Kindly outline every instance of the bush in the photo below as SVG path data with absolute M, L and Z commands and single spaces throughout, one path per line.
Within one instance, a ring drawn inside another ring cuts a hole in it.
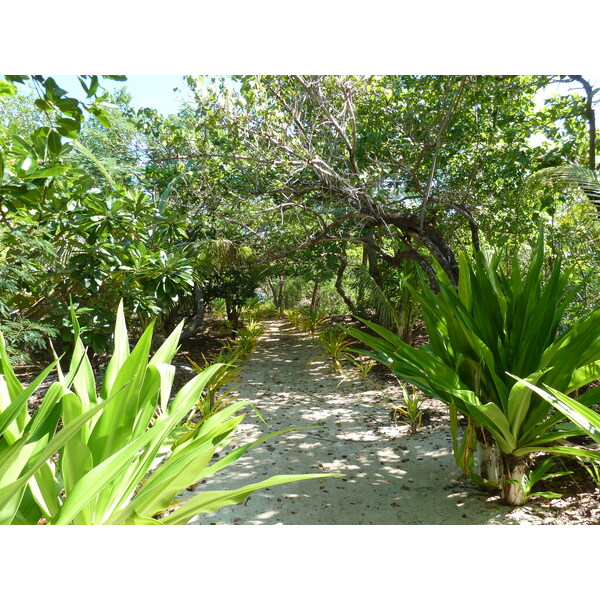
M 473 264 L 461 255 L 458 290 L 445 278 L 439 277 L 439 294 L 434 294 L 422 278 L 419 291 L 414 292 L 421 304 L 430 342 L 416 350 L 384 328 L 364 320 L 381 338 L 351 329 L 351 334 L 376 350 L 366 354 L 385 364 L 400 378 L 411 383 L 428 395 L 439 398 L 450 407 L 456 460 L 464 472 L 480 483 L 499 487 L 506 502 L 520 505 L 526 500 L 523 491 L 531 455 L 538 452 L 569 456 L 597 458 L 598 452 L 559 444 L 565 439 L 594 431 L 588 408 L 600 401 L 600 388 L 594 388 L 580 395 L 576 401 L 563 398 L 600 377 L 600 308 L 559 333 L 562 316 L 578 289 L 570 284 L 569 272 L 561 273 L 561 262 L 558 258 L 546 283 L 542 279 L 544 252 L 543 236 L 541 231 L 528 272 L 522 276 L 516 257 L 509 276 L 501 271 L 499 255 L 477 252 Z M 460 445 L 457 438 L 457 411 L 468 417 L 469 427 Z M 480 476 L 473 474 L 475 439 L 480 446 Z M 554 402 L 551 393 L 535 393 L 542 385 L 558 394 Z M 561 424 L 564 414 L 575 423 Z M 553 404 L 562 412 L 554 413 Z M 578 412 L 585 416 L 576 420 Z
M 26 390 L 18 381 L 9 362 L 3 338 L 0 334 L 0 524 L 158 524 L 183 524 L 197 514 L 213 512 L 223 506 L 241 502 L 256 489 L 304 479 L 324 477 L 322 473 L 278 476 L 234 490 L 205 492 L 182 503 L 173 501 L 179 493 L 199 480 L 233 463 L 253 446 L 289 430 L 267 434 L 255 442 L 246 444 L 213 461 L 216 454 L 228 445 L 245 414 L 236 414 L 249 403 L 237 402 L 210 416 L 198 427 L 187 428 L 182 421 L 194 407 L 205 386 L 223 365 L 210 366 L 191 380 L 169 401 L 175 370 L 170 363 L 176 353 L 181 323 L 150 359 L 149 354 L 154 322 L 147 329 L 130 352 L 122 303 L 118 309 L 114 337 L 115 351 L 108 365 L 99 392 L 79 332 L 79 326 L 73 310 L 75 346 L 68 373 L 64 376 L 57 358 Z M 27 401 L 56 365 L 58 378 L 49 388 L 34 416 L 28 414 Z

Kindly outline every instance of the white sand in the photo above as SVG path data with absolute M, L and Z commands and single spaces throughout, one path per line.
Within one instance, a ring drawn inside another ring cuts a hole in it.
M 461 473 L 453 459 L 451 438 L 444 404 L 426 400 L 423 407 L 435 411 L 431 424 L 423 426 L 419 434 L 409 435 L 407 425 L 393 425 L 384 399 L 398 395 L 399 389 L 391 385 L 379 391 L 357 380 L 346 380 L 333 373 L 328 359 L 309 360 L 324 352 L 320 345 L 283 321 L 265 321 L 265 333 L 244 367 L 238 389 L 239 397 L 255 405 L 267 421 L 266 426 L 250 411 L 239 429 L 240 444 L 257 438 L 260 434 L 295 426 L 325 424 L 323 428 L 289 432 L 253 448 L 237 462 L 198 485 L 194 492 L 185 492 L 182 497 L 214 489 L 234 489 L 278 474 L 301 473 L 342 473 L 343 477 L 308 480 L 257 491 L 243 504 L 224 508 L 213 514 L 196 516 L 189 524 L 300 524 L 306 525 L 361 524 L 517 524 L 524 521 L 543 522 L 525 509 L 511 509 L 492 499 Z

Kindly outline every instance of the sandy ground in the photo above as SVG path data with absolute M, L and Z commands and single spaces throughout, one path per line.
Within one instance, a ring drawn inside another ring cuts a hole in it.
M 398 388 L 390 385 L 378 390 L 355 379 L 349 380 L 333 373 L 330 360 L 324 358 L 309 362 L 323 352 L 319 344 L 282 321 L 266 321 L 264 334 L 241 374 L 242 380 L 237 389 L 239 397 L 255 405 L 267 421 L 266 426 L 250 412 L 240 427 L 238 445 L 256 439 L 264 433 L 295 426 L 321 424 L 325 427 L 289 432 L 253 448 L 237 462 L 199 484 L 195 490 L 183 492 L 182 497 L 214 489 L 234 489 L 277 474 L 302 473 L 340 473 L 343 477 L 309 480 L 256 491 L 244 504 L 224 508 L 213 514 L 196 516 L 189 524 L 300 524 L 306 525 L 361 524 L 371 525 L 382 524 L 499 524 L 544 523 L 544 516 L 536 516 L 529 508 L 511 509 L 477 488 L 455 465 L 445 407 L 436 401 L 426 400 L 423 406 L 431 415 L 431 422 L 414 435 L 409 434 L 407 425 L 392 423 L 386 398 L 398 397 Z

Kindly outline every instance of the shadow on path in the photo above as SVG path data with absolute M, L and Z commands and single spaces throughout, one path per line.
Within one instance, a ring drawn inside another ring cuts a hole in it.
M 278 474 L 301 473 L 341 473 L 344 477 L 309 480 L 256 491 L 241 505 L 224 508 L 213 514 L 195 517 L 190 524 L 501 524 L 516 524 L 508 508 L 488 499 L 455 465 L 447 420 L 433 421 L 414 436 L 408 435 L 406 426 L 392 425 L 382 399 L 398 394 L 398 388 L 391 386 L 378 390 L 367 388 L 359 381 L 333 374 L 328 359 L 311 360 L 323 352 L 318 344 L 282 321 L 264 321 L 265 332 L 241 373 L 238 399 L 252 402 L 267 421 L 266 426 L 250 411 L 238 431 L 239 441 L 234 446 L 256 439 L 262 434 L 295 426 L 318 425 L 323 427 L 290 432 L 253 448 L 237 462 L 199 484 L 194 492 L 184 492 L 180 498 L 215 489 L 234 489 Z M 437 410 L 441 406 L 435 401 L 428 400 Z

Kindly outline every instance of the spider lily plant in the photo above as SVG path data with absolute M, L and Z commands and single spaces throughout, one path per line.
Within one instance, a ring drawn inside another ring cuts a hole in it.
M 195 410 L 190 413 L 187 422 L 190 426 L 194 417 L 200 416 L 202 421 L 222 408 L 227 404 L 232 401 L 236 387 L 231 387 L 231 384 L 241 379 L 237 376 L 243 367 L 240 365 L 236 365 L 234 356 L 229 363 L 214 363 L 219 365 L 212 377 L 205 386 L 201 396 L 196 405 Z M 204 365 L 201 366 L 188 357 L 188 360 L 198 374 L 202 373 L 211 363 L 210 359 L 203 356 Z M 227 391 L 219 395 L 219 390 L 224 386 L 228 386 Z
M 330 357 L 332 361 L 334 370 L 339 373 L 343 373 L 344 371 L 342 360 L 349 358 L 349 353 L 350 349 L 355 343 L 347 338 L 347 333 L 337 326 L 323 328 L 319 333 L 318 338 L 321 345 L 325 351 L 325 354 L 321 354 L 308 362 L 312 362 L 324 357 Z
M 190 381 L 170 400 L 175 368 L 170 363 L 176 353 L 182 323 L 153 355 L 149 357 L 153 324 L 147 328 L 134 348 L 130 351 L 122 303 L 118 310 L 114 337 L 115 349 L 98 392 L 89 360 L 79 334 L 79 327 L 74 312 L 75 346 L 68 374 L 63 375 L 57 358 L 26 390 L 19 382 L 8 360 L 3 340 L 0 336 L 0 524 L 34 524 L 42 521 L 51 524 L 181 524 L 198 514 L 213 512 L 224 506 L 241 502 L 256 489 L 304 479 L 323 477 L 323 473 L 277 476 L 234 490 L 205 492 L 182 503 L 173 502 L 177 495 L 192 484 L 234 462 L 253 446 L 287 430 L 271 433 L 233 450 L 214 463 L 213 456 L 229 443 L 244 414 L 236 414 L 249 403 L 238 402 L 209 417 L 197 428 L 189 429 L 182 425 L 184 418 L 195 406 L 206 384 L 221 368 L 220 364 L 211 365 Z M 55 365 L 59 379 L 51 385 L 33 418 L 27 413 L 27 401 Z M 57 432 L 59 417 L 63 427 Z
M 409 424 L 411 434 L 415 434 L 419 432 L 421 425 L 423 414 L 420 408 L 421 404 L 421 398 L 414 387 L 410 393 L 406 386 L 399 382 L 402 395 L 402 403 L 392 405 L 394 422 L 399 419 Z
M 530 455 L 539 452 L 568 456 L 597 457 L 598 452 L 560 444 L 567 438 L 587 433 L 583 420 L 573 420 L 571 413 L 565 413 L 573 422 L 563 424 L 564 414 L 555 411 L 548 397 L 535 393 L 531 386 L 548 386 L 565 396 L 600 378 L 600 308 L 559 334 L 559 326 L 562 316 L 579 288 L 570 284 L 570 273 L 561 271 L 561 260 L 557 259 L 546 283 L 541 275 L 545 248 L 541 231 L 527 273 L 523 274 L 515 257 L 509 275 L 500 268 L 500 255 L 480 252 L 470 262 L 464 254 L 460 258 L 460 276 L 457 290 L 442 274 L 439 278 L 439 293 L 433 293 L 423 279 L 414 294 L 421 304 L 430 342 L 418 349 L 411 347 L 391 332 L 375 324 L 364 321 L 379 337 L 356 330 L 349 330 L 352 335 L 375 350 L 365 353 L 386 365 L 400 378 L 416 386 L 429 396 L 438 398 L 449 405 L 456 461 L 465 473 L 480 483 L 499 487 L 505 501 L 512 505 L 524 504 L 523 485 L 528 472 Z M 600 402 L 600 391 L 598 387 L 579 395 L 577 405 L 586 408 Z M 465 415 L 470 423 L 459 444 L 457 413 Z M 479 474 L 473 473 L 475 447 L 480 449 Z
M 329 321 L 329 316 L 323 314 L 313 309 L 300 309 L 298 310 L 290 310 L 286 312 L 286 316 L 291 323 L 295 326 L 314 337 L 316 333 L 317 329 Z

